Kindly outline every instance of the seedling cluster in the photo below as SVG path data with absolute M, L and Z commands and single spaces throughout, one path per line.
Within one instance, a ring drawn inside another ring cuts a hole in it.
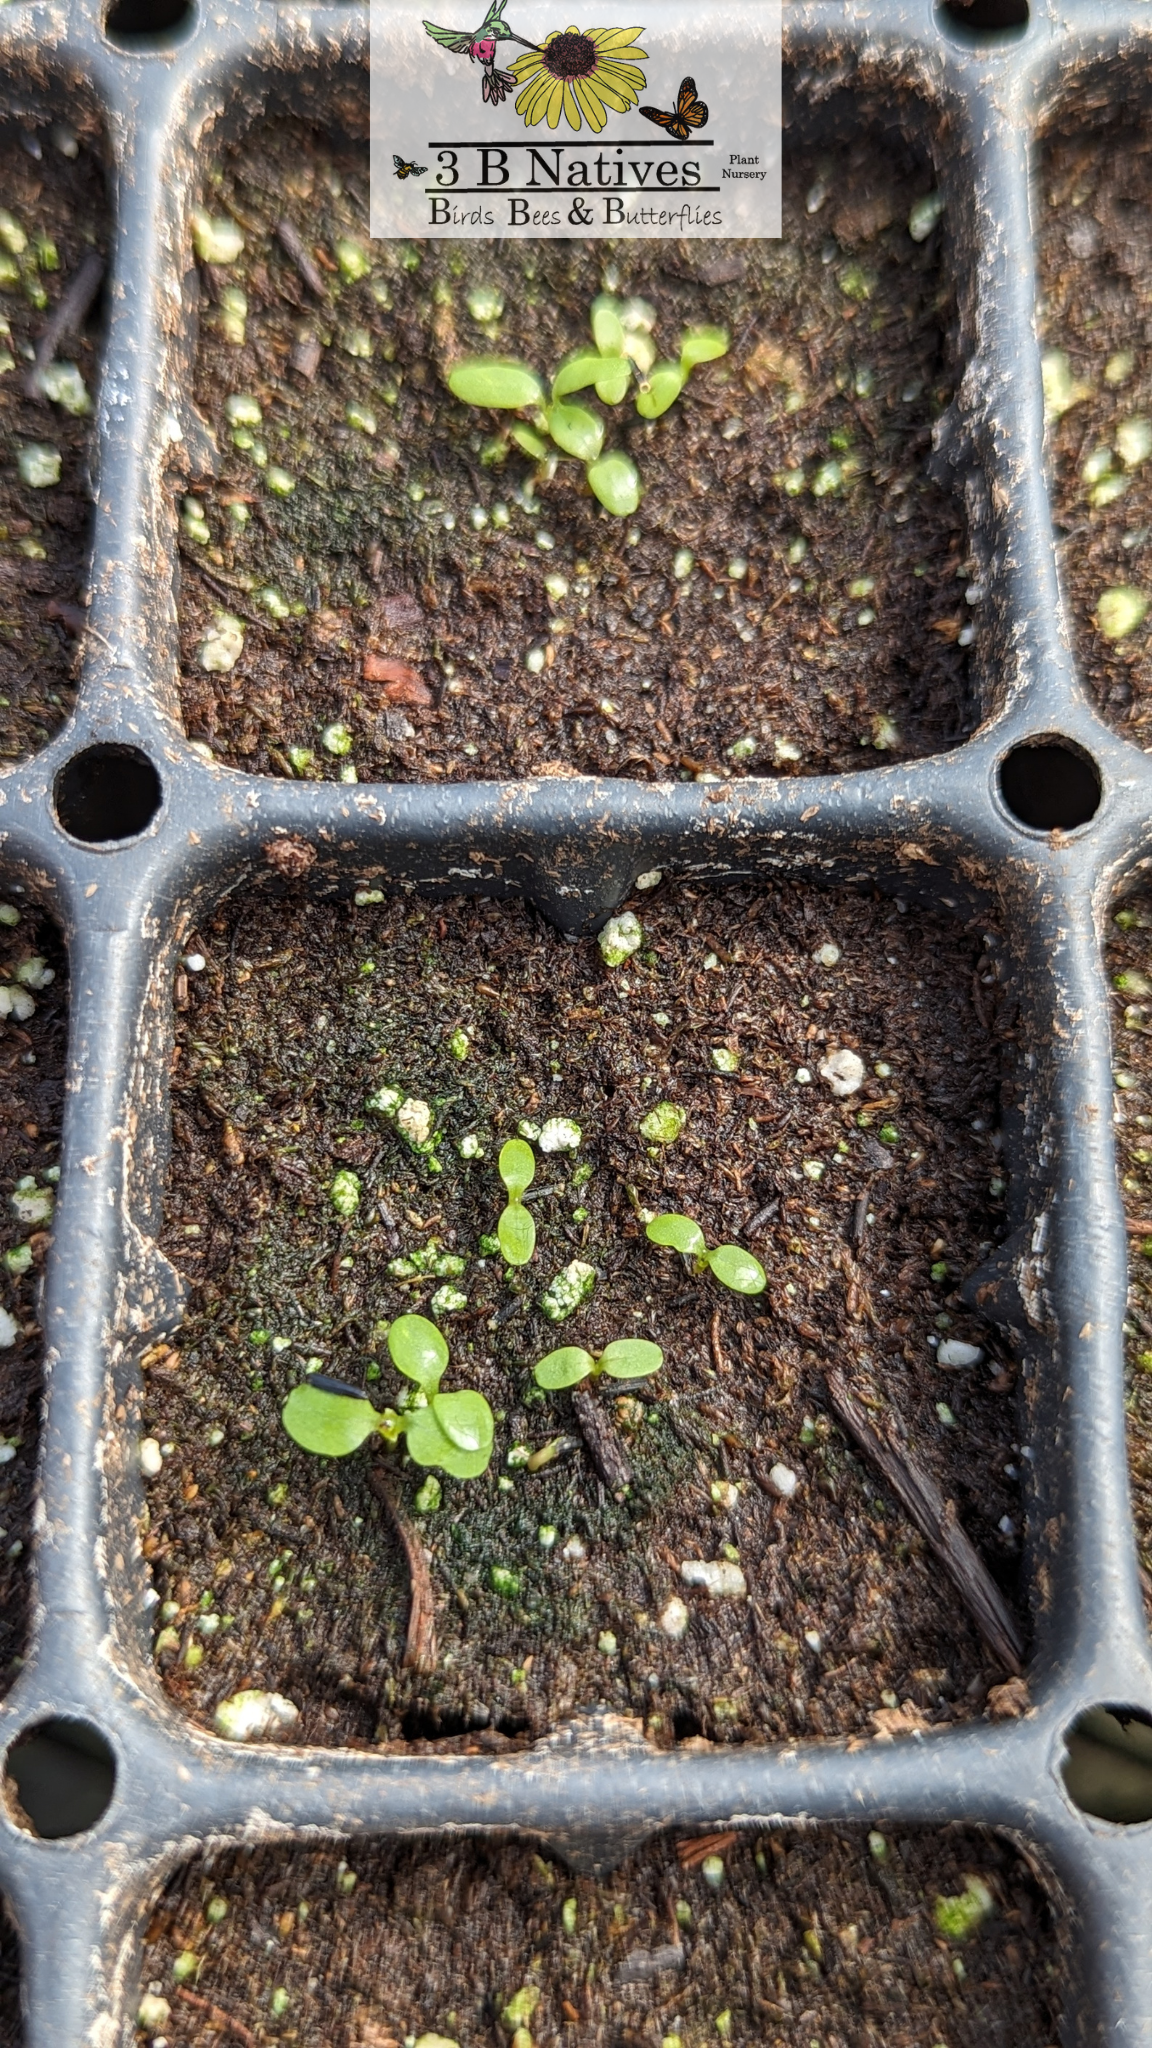
M 404 1409 L 377 1410 L 363 1391 L 317 1372 L 291 1390 L 281 1414 L 286 1433 L 302 1448 L 321 1457 L 349 1456 L 375 1434 L 393 1446 L 403 1440 L 413 1462 L 462 1478 L 476 1477 L 486 1469 L 493 1449 L 494 1419 L 487 1400 L 475 1389 L 440 1393 L 440 1384 L 449 1361 L 448 1346 L 437 1327 L 422 1316 L 411 1314 L 398 1317 L 388 1329 L 387 1348 L 398 1371 L 416 1385 Z
M 552 375 L 549 397 L 543 380 L 530 365 L 497 356 L 472 358 L 459 363 L 447 376 L 450 392 L 467 405 L 530 414 L 487 445 L 482 460 L 501 461 L 512 442 L 541 466 L 545 479 L 551 476 L 561 455 L 581 461 L 593 496 L 614 516 L 627 517 L 637 509 L 643 491 L 636 465 L 624 449 L 604 449 L 605 420 L 586 403 L 572 402 L 572 394 L 592 390 L 603 404 L 614 407 L 623 401 L 636 374 L 635 406 L 642 419 L 655 420 L 669 410 L 681 393 L 693 367 L 726 355 L 730 341 L 724 329 L 708 326 L 687 327 L 680 337 L 677 360 L 658 361 L 652 334 L 657 312 L 647 301 L 600 295 L 591 303 L 590 320 L 593 342 L 569 355 Z

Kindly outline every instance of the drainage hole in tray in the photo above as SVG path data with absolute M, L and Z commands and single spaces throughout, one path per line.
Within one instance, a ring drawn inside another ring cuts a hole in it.
M 5 1764 L 4 1791 L 10 1818 L 43 1840 L 53 1840 L 75 1836 L 95 1826 L 110 1805 L 115 1783 L 115 1760 L 108 1742 L 96 1727 L 86 1721 L 57 1717 L 32 1725 L 9 1749 Z
M 1110 1705 L 1090 1709 L 1078 1717 L 1066 1736 L 1066 1756 L 1062 1768 L 1065 1787 L 1071 1799 L 1084 1813 L 1127 1825 L 1152 1819 L 1152 1715 L 1138 1707 Z
M 985 43 L 996 40 L 1007 32 L 1024 29 L 1029 21 L 1029 0 L 945 0 L 938 13 L 948 29 L 959 29 L 965 41 Z
M 192 0 L 114 0 L 104 20 L 105 34 L 114 44 L 136 50 L 150 46 L 165 47 L 171 39 L 173 31 L 184 28 L 193 14 Z
M 1035 830 L 1072 829 L 1091 820 L 1101 800 L 1101 782 L 1098 769 L 1089 756 L 1065 740 L 1045 738 L 1017 746 L 1006 755 L 999 769 L 1000 790 L 1008 810 L 1024 825 Z
M 92 746 L 73 757 L 58 774 L 55 787 L 55 810 L 61 826 L 73 838 L 89 845 L 134 839 L 144 831 L 160 807 L 163 789 L 155 766 L 140 749 L 123 745 L 103 743 Z

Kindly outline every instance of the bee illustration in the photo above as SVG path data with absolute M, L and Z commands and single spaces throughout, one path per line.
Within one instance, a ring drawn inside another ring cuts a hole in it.
M 708 124 L 709 108 L 697 97 L 695 80 L 685 76 L 680 85 L 675 112 L 666 112 L 650 106 L 641 106 L 638 111 L 644 117 L 654 122 L 679 141 L 687 142 L 691 130 L 702 128 Z
M 419 177 L 426 174 L 428 167 L 419 165 L 414 162 L 406 162 L 397 154 L 393 153 L 394 175 L 399 179 L 403 180 L 413 175 Z

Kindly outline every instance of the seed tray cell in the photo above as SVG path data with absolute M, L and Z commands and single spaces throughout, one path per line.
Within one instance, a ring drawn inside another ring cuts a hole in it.
M 659 1832 L 969 1825 L 1006 1834 L 1069 1900 L 1067 2041 L 1137 2044 L 1152 2026 L 1146 1745 L 1152 1683 L 1124 1451 L 1125 1228 L 1111 1120 L 1112 1064 L 1101 926 L 1113 890 L 1146 854 L 1150 787 L 1145 755 L 1098 718 L 1074 659 L 1047 495 L 1033 238 L 1038 140 L 1080 93 L 1107 107 L 1144 98 L 1148 24 L 1130 9 L 977 0 L 968 13 L 913 4 L 786 9 L 790 141 L 808 149 L 885 128 L 932 163 L 946 202 L 946 252 L 959 306 L 956 393 L 934 426 L 933 477 L 964 498 L 976 630 L 969 656 L 984 722 L 954 750 L 853 775 L 735 778 L 712 786 L 593 777 L 344 786 L 249 775 L 206 760 L 179 723 L 175 485 L 204 471 L 204 426 L 191 399 L 195 284 L 188 226 L 206 140 L 225 145 L 271 115 L 364 131 L 368 26 L 361 6 L 168 8 L 18 2 L 0 13 L 4 111 L 38 130 L 89 105 L 111 149 L 112 263 L 96 424 L 90 600 L 74 717 L 37 755 L 0 776 L 5 871 L 57 920 L 69 950 L 70 1019 L 61 1185 L 45 1290 L 46 1373 L 30 1633 L 23 1666 L 0 1707 L 11 1794 L 0 1824 L 0 1885 L 19 1935 L 27 2048 L 110 2048 L 131 2038 L 148 1915 L 167 1878 L 201 1848 L 322 1835 L 340 1842 L 453 1830 L 528 1836 L 575 1868 L 609 1870 Z M 996 1323 L 1019 1368 L 1031 1643 L 1026 1712 L 888 1741 L 654 1745 L 593 1710 L 512 1753 L 418 1756 L 288 1745 L 242 1748 L 209 1736 L 167 1702 L 153 1667 L 150 1575 L 139 1548 L 141 1359 L 178 1335 L 184 1288 L 159 1242 L 169 1138 L 174 974 L 191 935 L 240 884 L 300 882 L 319 900 L 371 891 L 525 899 L 564 934 L 589 935 L 654 867 L 692 883 L 785 881 L 872 890 L 1005 935 L 1001 985 L 1016 997 L 1023 1085 L 1002 1119 L 1007 1234 L 968 1279 L 973 1311 Z M 33 1781 L 62 1750 L 102 1771 L 101 1811 L 48 1810 Z
M 955 313 L 939 227 L 914 241 L 908 221 L 934 182 L 929 164 L 879 130 L 792 152 L 785 174 L 785 240 L 702 245 L 694 252 L 632 242 L 606 255 L 593 244 L 366 245 L 367 144 L 342 148 L 301 123 L 257 123 L 204 179 L 203 207 L 245 223 L 245 250 L 228 267 L 205 265 L 196 398 L 221 450 L 217 474 L 193 481 L 182 520 L 181 701 L 189 735 L 246 770 L 333 780 L 474 780 L 586 772 L 650 781 L 855 768 L 953 745 L 976 721 L 967 650 L 973 635 L 963 497 L 926 475 L 932 423 L 953 394 Z M 583 341 L 591 303 L 603 284 L 650 304 L 664 351 L 684 324 L 706 319 L 730 332 L 731 355 L 697 375 L 662 427 L 615 411 L 611 439 L 632 448 L 645 484 L 635 518 L 614 520 L 591 500 L 571 463 L 543 485 L 491 416 L 452 402 L 442 380 L 460 354 L 496 349 L 545 367 Z M 361 280 L 310 268 L 310 284 L 283 247 L 284 220 L 322 247 L 364 251 Z M 222 607 L 244 634 L 234 667 L 215 670 Z
M 1058 2024 L 1060 1984 L 1051 1908 L 1020 1854 L 973 1830 L 869 1837 L 854 1829 L 832 1837 L 789 1834 L 656 1842 L 602 1880 L 574 1874 L 525 1843 L 360 1845 L 348 1859 L 338 1849 L 242 1851 L 185 1865 L 166 1889 L 150 1925 L 143 1969 L 171 2003 L 170 2036 L 184 2048 L 203 2013 L 173 1987 L 172 1967 L 180 1955 L 196 1960 L 193 1995 L 250 2026 L 280 1992 L 279 2036 L 378 2048 L 434 2028 L 477 2048 L 518 1995 L 532 2006 L 532 2037 L 553 2042 L 579 2027 L 590 2037 L 649 2043 L 673 2032 L 692 2042 L 716 2037 L 722 2015 L 731 2041 L 858 2040 L 869 2048 L 945 2038 L 964 2048 L 1020 2042 L 1027 2048 L 1051 2048 Z M 962 1899 L 973 1875 L 995 1896 L 996 1912 L 961 1949 L 940 1938 L 936 1899 Z M 482 1945 L 471 1934 L 478 1922 L 490 1932 Z M 963 1956 L 963 1987 L 952 1968 Z
M 634 897 L 646 942 L 624 971 L 606 969 L 595 940 L 566 941 L 526 905 L 403 900 L 363 907 L 238 896 L 197 929 L 174 1066 L 174 1145 L 161 1246 L 192 1286 L 179 1346 L 149 1359 L 145 1427 L 166 1453 L 147 1494 L 159 1661 L 169 1695 L 203 1720 L 245 1679 L 270 1685 L 299 1705 L 310 1740 L 454 1741 L 484 1727 L 509 1740 L 543 1735 L 588 1699 L 640 1716 L 653 1742 L 873 1732 L 885 1701 L 910 1699 L 933 1726 L 981 1711 L 993 1673 L 975 1627 L 941 1597 L 933 1558 L 826 1419 L 825 1373 L 845 1366 L 899 1409 L 913 1444 L 1012 1600 L 1019 1570 L 1015 1377 L 1010 1346 L 960 1299 L 957 1282 L 991 1254 L 1005 1220 L 996 1141 L 1001 1061 L 1014 1065 L 1013 997 L 1002 1007 L 988 937 L 883 898 L 778 885 L 701 891 L 667 882 Z M 431 1672 L 402 1667 L 409 1593 L 405 1561 L 367 1456 L 325 1465 L 292 1448 L 275 1418 L 309 1358 L 387 1405 L 400 1390 L 380 1333 L 402 1312 L 437 1316 L 452 1352 L 451 1384 L 478 1386 L 498 1416 L 490 1470 L 423 1510 L 419 1467 L 395 1475 L 394 1496 L 432 1558 L 437 1652 Z M 572 1400 L 536 1389 L 530 1366 L 561 1342 L 600 1348 L 622 1334 L 658 1342 L 666 1364 L 646 1386 L 598 1389 L 597 1406 L 635 1477 L 627 1504 L 597 1477 Z M 579 1152 L 541 1155 L 530 1201 L 538 1251 L 513 1288 L 485 1245 L 504 1203 L 494 1160 L 522 1117 L 577 1119 Z M 673 1209 L 697 1218 L 710 1244 L 750 1240 L 771 1278 L 762 1301 L 701 1282 L 646 1241 L 640 1215 Z M 365 1099 L 385 1083 L 434 1106 L 435 1175 Z M 686 1594 L 680 1561 L 717 1557 L 737 1545 L 749 1602 Z M 558 1328 L 541 1311 L 542 1290 L 575 1256 L 597 1273 L 592 1300 Z M 859 1049 L 866 1072 L 858 1093 L 837 1102 L 818 1070 L 833 1046 Z M 687 1121 L 670 1145 L 649 1144 L 642 1125 L 669 1096 Z M 935 1367 L 933 1347 L 950 1337 L 983 1350 L 977 1373 Z M 341 1224 L 328 1193 L 336 1170 L 357 1175 L 357 1213 Z M 562 1454 L 535 1474 L 523 1460 L 550 1444 Z M 796 1476 L 787 1504 L 770 1477 L 777 1464 Z

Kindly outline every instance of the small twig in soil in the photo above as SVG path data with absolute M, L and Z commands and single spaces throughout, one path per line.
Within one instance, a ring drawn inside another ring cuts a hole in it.
M 307 287 L 318 299 L 327 297 L 325 282 L 317 264 L 309 252 L 300 235 L 289 219 L 285 218 L 279 221 L 276 228 L 276 237 L 281 247 L 293 263 Z
M 831 1403 L 838 1420 L 867 1455 L 943 1565 L 991 1653 L 1015 1676 L 1023 1675 L 1024 1648 L 1016 1622 L 981 1557 L 957 1521 L 954 1503 L 945 1500 L 933 1478 L 915 1459 L 907 1446 L 899 1441 L 890 1423 L 870 1417 L 849 1389 L 842 1375 L 834 1368 L 826 1374 Z
M 773 1197 L 751 1220 L 747 1226 L 745 1234 L 750 1237 L 779 1211 L 779 1197 Z
M 606 1487 L 618 1498 L 632 1482 L 633 1474 L 616 1430 L 601 1405 L 586 1388 L 578 1387 L 572 1393 L 572 1404 L 594 1467 Z
M 857 1197 L 848 1234 L 851 1242 L 858 1247 L 863 1243 L 866 1230 L 870 1189 L 866 1189 Z
M 33 362 L 25 381 L 25 393 L 32 399 L 47 404 L 46 396 L 40 386 L 40 377 L 53 361 L 58 347 L 66 335 L 79 328 L 95 297 L 104 275 L 105 259 L 95 251 L 88 251 L 65 289 L 39 337 Z
M 410 1578 L 410 1605 L 403 1668 L 426 1674 L 435 1670 L 437 1659 L 434 1600 L 430 1572 L 419 1535 L 402 1512 L 392 1485 L 378 1465 L 369 1471 L 369 1483 L 374 1494 L 388 1512 L 405 1552 Z
M 713 1360 L 718 1373 L 727 1374 L 730 1368 L 722 1347 L 720 1331 L 721 1311 L 717 1307 L 711 1320 L 710 1331 L 710 1344 Z
M 250 2048 L 259 2048 L 258 2037 L 243 2024 L 204 1996 L 193 1992 L 182 1986 L 177 1986 L 177 1997 L 205 2016 L 208 2026 L 219 2032 L 232 2034 Z

